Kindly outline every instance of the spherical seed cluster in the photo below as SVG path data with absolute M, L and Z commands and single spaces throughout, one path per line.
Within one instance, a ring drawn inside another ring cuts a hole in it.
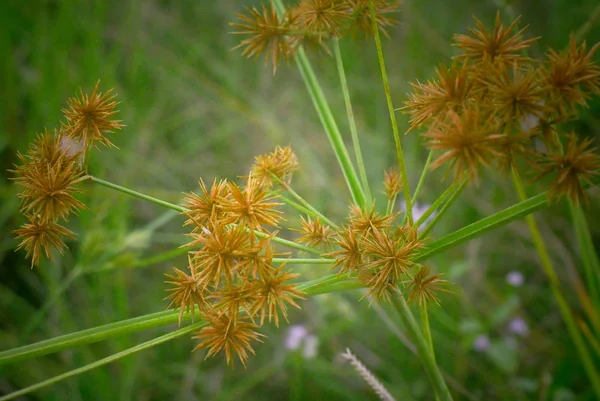
M 577 202 L 584 198 L 582 182 L 591 183 L 591 178 L 600 174 L 600 158 L 592 146 L 592 141 L 565 131 L 562 124 L 575 120 L 591 96 L 600 94 L 600 67 L 592 58 L 600 43 L 588 50 L 585 42 L 578 44 L 573 35 L 565 51 L 549 49 L 545 59 L 540 60 L 527 57 L 524 52 L 537 38 L 524 39 L 526 27 L 516 31 L 518 19 L 505 28 L 497 14 L 494 29 L 490 31 L 476 18 L 477 28 L 471 29 L 469 35 L 454 35 L 455 44 L 461 51 L 450 67 L 441 65 L 437 70 L 437 77 L 425 83 L 417 82 L 412 84 L 414 91 L 401 109 L 410 116 L 411 130 L 422 128 L 429 148 L 443 152 L 432 164 L 433 169 L 446 164 L 454 170 L 455 178 L 461 179 L 465 171 L 468 179 L 476 179 L 481 168 L 496 165 L 503 173 L 517 166 L 520 159 L 526 161 L 526 165 L 539 173 L 535 180 L 554 173 L 555 177 L 550 187 L 550 197 L 555 198 L 565 195 Z M 535 143 L 543 143 L 543 148 Z
M 61 124 L 61 128 L 53 132 L 47 131 L 38 135 L 35 141 L 31 143 L 26 154 L 17 154 L 20 162 L 11 172 L 16 176 L 12 179 L 23 189 L 18 195 L 21 200 L 21 212 L 29 222 L 14 232 L 22 241 L 17 249 L 25 249 L 27 258 L 31 259 L 32 267 L 39 264 L 42 254 L 52 260 L 54 249 L 63 254 L 65 247 L 64 238 L 72 239 L 76 234 L 59 224 L 59 220 L 66 221 L 70 215 L 86 206 L 75 197 L 81 191 L 77 186 L 85 177 L 85 155 L 88 148 L 99 143 L 111 145 L 104 135 L 108 132 L 122 127 L 119 121 L 109 119 L 116 113 L 114 109 L 117 104 L 109 92 L 102 94 L 98 92 L 99 82 L 90 96 L 84 95 L 67 101 L 69 108 L 63 110 L 65 119 Z

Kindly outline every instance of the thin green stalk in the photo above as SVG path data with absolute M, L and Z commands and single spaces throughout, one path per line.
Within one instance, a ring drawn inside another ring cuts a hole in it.
M 419 226 L 421 225 L 437 210 L 456 192 L 456 189 L 462 184 L 453 183 L 443 192 L 417 220 L 416 225 Z
M 110 188 L 137 198 L 145 200 L 183 213 L 189 212 L 190 210 L 184 207 L 158 199 L 127 188 L 92 176 L 88 176 L 90 180 L 106 187 Z M 313 254 L 320 255 L 322 252 L 316 249 L 274 236 L 272 241 L 286 246 Z M 270 234 L 257 231 L 254 231 L 255 235 L 262 238 L 266 238 L 270 236 Z
M 419 234 L 419 238 L 425 238 L 427 235 L 454 202 L 459 196 L 462 192 L 465 187 L 467 182 L 466 177 L 455 191 L 445 203 L 425 229 L 422 230 Z
M 423 333 L 428 343 L 429 347 L 435 361 L 435 354 L 433 342 L 432 335 L 430 327 L 428 309 L 426 303 L 419 306 L 421 322 Z
M 348 187 L 350 191 L 353 202 L 362 207 L 366 206 L 366 196 L 364 190 L 361 185 L 360 180 L 352 163 L 340 132 L 326 98 L 303 48 L 299 48 L 296 53 L 295 59 L 312 101 L 340 166 Z M 278 12 L 282 16 L 285 12 L 285 7 L 281 0 L 272 0 Z
M 406 205 L 406 214 L 409 224 L 413 223 L 412 210 L 412 202 L 405 164 L 395 113 L 389 85 L 381 41 L 373 4 L 373 0 L 369 0 L 369 6 L 372 23 L 373 31 L 382 78 L 384 90 L 386 97 L 390 119 L 392 127 L 399 167 L 399 171 L 403 187 Z
M 156 338 L 112 355 L 76 369 L 72 370 L 49 379 L 24 388 L 9 394 L 0 398 L 0 401 L 6 401 L 16 398 L 54 384 L 58 382 L 83 373 L 118 360 L 122 358 L 133 354 L 153 347 L 190 333 L 207 324 L 203 322 L 199 322 L 188 326 L 184 327 Z
M 305 208 L 311 212 L 314 216 L 318 216 L 321 220 L 336 230 L 339 230 L 339 227 L 325 216 L 325 215 L 320 212 L 294 190 L 292 189 L 290 185 L 284 182 L 277 177 L 273 176 L 276 181 L 294 198 Z
M 394 305 L 400 314 L 415 343 L 419 357 L 437 395 L 441 401 L 447 401 L 452 400 L 452 397 L 441 372 L 437 364 L 429 346 L 428 341 L 419 328 L 419 326 L 404 298 L 399 292 L 392 300 Z
M 544 241 L 533 216 L 529 215 L 525 217 L 531 235 L 534 246 L 537 252 L 543 269 L 550 281 L 550 286 L 554 296 L 558 304 L 569 333 L 575 345 L 582 363 L 594 390 L 597 398 L 600 399 L 600 378 L 581 333 L 577 325 L 573 314 L 560 289 L 560 282 L 556 274 Z M 526 199 L 526 193 L 522 182 L 516 169 L 512 169 L 512 178 L 520 200 Z
M 574 226 L 584 271 L 587 287 L 595 306 L 600 306 L 600 287 L 599 289 L 600 262 L 596 253 L 585 215 L 581 207 L 569 199 L 568 202 L 572 221 Z
M 175 210 L 181 213 L 188 211 L 186 208 L 169 202 L 164 201 L 159 199 L 130 189 L 101 179 L 94 176 L 88 175 L 90 180 L 104 186 L 146 201 L 168 208 Z
M 335 58 L 346 109 L 350 131 L 355 152 L 356 160 L 361 181 L 367 200 L 367 205 L 372 205 L 372 197 L 369 185 L 364 161 L 362 155 L 359 139 L 351 101 L 350 94 L 344 68 L 343 61 L 338 38 L 333 38 L 333 45 Z
M 289 265 L 298 264 L 331 264 L 336 261 L 333 259 L 327 259 L 307 258 L 273 258 L 272 263 L 285 263 Z
M 424 183 L 426 177 L 429 170 L 429 167 L 432 160 L 433 154 L 433 150 L 430 150 L 430 151 L 426 160 L 426 162 L 419 180 L 416 188 L 412 197 L 412 205 L 414 205 L 420 193 L 420 191 Z

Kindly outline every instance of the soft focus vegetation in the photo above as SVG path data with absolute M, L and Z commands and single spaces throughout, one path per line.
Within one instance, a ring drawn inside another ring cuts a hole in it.
M 198 192 L 198 179 L 210 185 L 214 178 L 232 180 L 248 174 L 256 156 L 290 145 L 298 157 L 299 169 L 294 175 L 293 187 L 320 212 L 340 225 L 348 215 L 349 191 L 294 61 L 280 62 L 274 76 L 272 63 L 247 59 L 233 49 L 242 39 L 229 33 L 237 29 L 229 25 L 244 8 L 262 4 L 251 0 L 195 1 L 170 0 L 8 1 L 0 3 L 0 149 L 2 163 L 0 187 L 0 352 L 65 334 L 166 310 L 165 274 L 188 265 L 185 251 L 172 251 L 190 240 L 182 215 L 90 182 L 81 183 L 86 192 L 77 196 L 87 207 L 68 223 L 78 240 L 67 240 L 68 251 L 32 269 L 13 232 L 24 223 L 11 170 L 39 132 L 58 128 L 69 97 L 93 91 L 98 79 L 102 92 L 114 87 L 123 128 L 107 138 L 120 149 L 103 148 L 89 152 L 87 164 L 90 174 L 171 203 L 182 204 L 185 193 Z M 289 325 L 280 314 L 279 328 L 270 323 L 261 328 L 264 343 L 252 343 L 256 354 L 232 369 L 222 355 L 204 360 L 207 351 L 191 352 L 199 342 L 186 335 L 33 392 L 22 399 L 65 400 L 137 399 L 142 400 L 315 400 L 377 400 L 375 393 L 351 366 L 356 363 L 348 347 L 397 400 L 434 399 L 432 389 L 397 310 L 386 303 L 359 301 L 369 290 L 357 289 L 313 296 L 288 309 Z M 451 284 L 436 294 L 441 306 L 430 304 L 429 317 L 437 362 L 455 399 L 484 400 L 595 400 L 594 390 L 567 329 L 525 221 L 519 220 L 433 257 L 428 264 Z M 542 58 L 548 48 L 567 49 L 571 32 L 590 48 L 600 41 L 600 9 L 596 1 L 539 0 L 531 1 L 406 0 L 395 15 L 400 24 L 386 28 L 389 38 L 382 37 L 391 93 L 398 108 L 414 93 L 410 83 L 434 78 L 437 67 L 459 52 L 451 45 L 453 34 L 466 34 L 476 18 L 491 30 L 497 11 L 507 27 L 520 14 L 519 29 L 529 24 L 526 37 L 541 37 L 527 49 L 529 57 Z M 371 192 L 384 200 L 383 172 L 398 162 L 373 39 L 342 40 L 340 44 Z M 0 397 L 179 329 L 176 315 L 168 327 L 153 328 L 6 365 L 0 364 Z M 567 301 L 578 324 L 589 318 L 580 290 L 588 283 L 568 202 L 563 199 L 534 214 Z M 430 234 L 434 240 L 519 202 L 511 181 L 483 169 L 476 185 L 468 185 Z M 347 143 L 351 146 L 348 123 L 334 58 L 324 52 L 309 56 Z M 409 185 L 414 191 L 429 153 L 419 131 L 401 137 Z M 579 113 L 579 119 L 564 126 L 600 144 L 600 98 L 596 96 Z M 444 168 L 431 171 L 419 194 L 414 213 L 435 201 L 449 186 Z M 586 190 L 587 202 L 582 203 L 592 237 L 585 250 L 600 243 L 598 188 Z M 306 282 L 332 273 L 328 264 L 293 264 L 292 269 Z M 594 363 L 599 364 L 598 334 L 593 326 L 581 326 Z M 527 184 L 528 197 L 546 191 L 551 179 Z M 286 213 L 286 228 L 312 224 L 295 213 Z M 408 131 L 410 116 L 397 112 L 400 134 Z M 285 231 L 285 238 L 298 238 L 301 234 Z

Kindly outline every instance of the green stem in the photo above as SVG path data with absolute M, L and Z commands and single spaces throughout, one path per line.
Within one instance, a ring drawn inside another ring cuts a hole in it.
M 421 331 L 418 324 L 413 315 L 402 294 L 398 293 L 392 300 L 394 305 L 400 314 L 407 328 L 410 332 L 417 348 L 418 355 L 439 399 L 443 401 L 448 401 L 453 399 L 446 384 L 442 374 L 437 364 L 429 346 L 426 338 Z
M 181 213 L 186 213 L 190 211 L 189 209 L 181 206 L 158 199 L 124 187 L 98 178 L 92 176 L 88 176 L 90 180 L 104 186 L 135 197 L 178 211 Z M 274 236 L 272 241 L 286 246 L 313 254 L 320 255 L 322 252 L 316 249 L 296 243 L 292 241 L 287 240 Z M 262 238 L 270 237 L 270 234 L 257 231 L 254 231 L 255 235 Z
M 462 192 L 466 185 L 467 181 L 465 178 L 462 182 L 459 186 L 445 203 L 425 229 L 421 230 L 423 231 L 419 233 L 419 238 L 425 238 L 427 235 L 454 202 L 459 196 Z
M 90 175 L 88 176 L 90 180 L 104 186 L 118 191 L 140 199 L 168 208 L 175 210 L 182 213 L 189 211 L 187 208 L 168 202 L 159 199 L 130 189 L 101 179 Z
M 128 349 L 109 356 L 84 366 L 59 375 L 47 380 L 40 382 L 4 396 L 0 397 L 0 401 L 10 400 L 54 384 L 58 382 L 86 372 L 96 368 L 113 362 L 122 358 L 133 354 L 153 347 L 190 333 L 204 326 L 207 323 L 201 322 L 184 327 Z
M 373 31 L 382 78 L 384 90 L 388 107 L 389 114 L 392 127 L 399 167 L 406 205 L 406 214 L 409 224 L 413 223 L 412 212 L 412 202 L 403 153 L 392 99 L 387 74 L 378 25 L 376 19 L 375 12 L 373 4 L 373 0 L 369 0 L 369 6 L 372 23 Z
M 325 215 L 320 212 L 294 190 L 291 187 L 291 186 L 281 180 L 277 177 L 273 175 L 274 179 L 293 197 L 305 208 L 311 212 L 314 216 L 318 216 L 322 221 L 329 225 L 334 229 L 339 231 L 339 227 L 325 216 Z
M 419 180 L 416 188 L 412 197 L 412 205 L 414 205 L 415 204 L 422 187 L 424 183 L 426 177 L 429 170 L 429 166 L 432 160 L 433 152 L 433 150 L 431 150 L 428 155 L 426 162 Z
M 273 258 L 273 263 L 285 263 L 289 265 L 294 264 L 331 264 L 335 262 L 335 259 L 328 259 L 306 258 Z
M 430 206 L 417 221 L 416 224 L 418 226 L 422 225 L 425 221 L 449 199 L 456 191 L 460 184 L 454 183 L 446 189 Z
M 326 98 L 303 48 L 299 48 L 295 55 L 295 59 L 312 101 L 340 166 L 348 187 L 350 191 L 353 202 L 362 207 L 366 206 L 366 196 L 362 187 L 360 181 L 352 163 L 340 132 Z M 281 16 L 286 12 L 282 0 L 272 0 L 278 12 Z
M 525 219 L 531 235 L 534 246 L 537 252 L 543 269 L 550 281 L 550 286 L 554 296 L 558 304 L 569 333 L 579 354 L 579 356 L 593 388 L 597 398 L 600 399 L 600 379 L 597 371 L 588 349 L 580 332 L 572 312 L 560 289 L 560 282 L 556 274 L 544 241 L 533 216 L 527 215 Z M 520 200 L 526 199 L 526 193 L 522 182 L 516 169 L 512 168 L 512 174 L 513 182 L 517 191 Z
M 347 113 L 348 121 L 357 163 L 362 185 L 367 199 L 367 205 L 372 205 L 372 197 L 369 185 L 364 161 L 362 157 L 361 147 L 358 137 L 357 129 L 352 106 L 348 85 L 343 64 L 343 61 L 338 38 L 333 38 L 333 45 L 335 58 L 346 109 Z
M 422 329 L 428 343 L 431 352 L 435 361 L 435 355 L 433 343 L 432 334 L 430 329 L 429 316 L 427 306 L 425 303 L 419 306 L 421 322 Z

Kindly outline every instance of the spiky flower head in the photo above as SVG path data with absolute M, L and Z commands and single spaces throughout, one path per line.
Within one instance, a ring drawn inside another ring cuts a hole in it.
M 585 200 L 585 194 L 582 185 L 582 181 L 593 186 L 592 178 L 596 176 L 600 175 L 600 156 L 596 152 L 596 148 L 591 147 L 593 142 L 591 138 L 582 139 L 573 133 L 568 135 L 568 141 L 565 149 L 563 153 L 549 154 L 543 157 L 539 164 L 542 168 L 541 172 L 534 180 L 540 179 L 551 173 L 556 172 L 556 175 L 550 187 L 549 194 L 550 198 L 554 199 L 564 196 L 569 196 L 577 205 L 582 199 Z
M 441 274 L 432 274 L 428 266 L 422 265 L 418 273 L 413 277 L 405 282 L 408 286 L 409 293 L 408 302 L 415 301 L 421 306 L 426 305 L 433 301 L 439 306 L 439 299 L 437 296 L 437 292 L 451 292 L 447 289 L 443 287 L 449 283 L 447 281 L 440 278 Z
M 224 219 L 225 215 L 220 207 L 230 196 L 230 188 L 227 180 L 214 180 L 209 192 L 203 180 L 201 178 L 198 183 L 200 188 L 200 195 L 193 192 L 184 193 L 183 206 L 190 210 L 183 213 L 190 218 L 183 225 L 194 225 L 193 231 L 201 230 L 208 225 L 209 221 L 213 219 L 217 221 Z
M 397 169 L 389 169 L 384 172 L 384 182 L 383 180 L 384 188 L 384 192 L 388 200 L 392 200 L 402 189 L 402 184 L 399 173 Z
M 290 146 L 283 147 L 277 146 L 273 152 L 255 157 L 255 161 L 251 169 L 250 175 L 262 186 L 270 188 L 278 181 L 282 182 L 289 185 L 292 174 L 298 169 L 298 159 Z
M 26 258 L 31 258 L 32 267 L 39 265 L 40 260 L 43 252 L 48 259 L 53 260 L 52 250 L 55 249 L 62 255 L 66 246 L 62 238 L 74 239 L 75 233 L 68 229 L 52 221 L 46 221 L 27 215 L 29 223 L 24 224 L 21 228 L 14 231 L 18 238 L 23 240 L 16 249 L 26 249 Z
M 372 36 L 374 33 L 370 9 L 370 3 L 372 2 L 375 17 L 376 25 L 380 32 L 388 38 L 387 29 L 397 23 L 396 19 L 391 16 L 396 13 L 401 5 L 401 1 L 383 0 L 346 0 L 345 2 L 350 12 L 352 20 L 350 28 L 353 35 L 361 33 L 366 37 Z
M 201 282 L 198 278 L 195 267 L 191 259 L 189 260 L 190 274 L 173 267 L 174 274 L 165 274 L 168 280 L 164 281 L 171 286 L 165 290 L 171 293 L 165 299 L 171 301 L 167 308 L 176 307 L 180 307 L 180 312 L 178 321 L 180 326 L 182 318 L 184 312 L 191 312 L 193 318 L 195 311 L 195 305 L 198 305 L 199 312 L 205 310 L 208 305 Z
M 348 219 L 349 223 L 347 227 L 355 233 L 361 235 L 365 233 L 365 232 L 374 228 L 381 230 L 385 230 L 390 228 L 396 216 L 387 214 L 383 215 L 375 211 L 375 206 L 373 206 L 368 211 L 353 203 L 349 208 L 350 213 Z
M 324 255 L 326 257 L 330 257 L 335 259 L 331 269 L 340 268 L 339 274 L 342 274 L 356 272 L 361 266 L 363 262 L 363 258 L 359 243 L 359 235 L 348 227 L 344 227 L 341 231 L 337 233 L 335 243 L 340 249 Z
M 301 222 L 302 228 L 298 231 L 301 235 L 297 240 L 298 242 L 306 244 L 310 246 L 323 246 L 326 248 L 331 248 L 334 235 L 334 233 L 331 227 L 323 223 L 318 216 L 314 218 L 301 216 Z
M 343 34 L 344 27 L 350 18 L 347 2 L 338 0 L 301 0 L 293 11 L 299 28 L 317 37 L 319 41 L 330 36 L 338 37 Z
M 47 132 L 38 136 L 36 140 L 30 147 L 29 153 L 25 155 L 18 154 L 21 164 L 11 171 L 15 174 L 13 180 L 24 189 L 18 196 L 22 199 L 21 210 L 23 214 L 35 216 L 40 220 L 48 222 L 55 221 L 61 218 L 66 220 L 69 214 L 86 206 L 74 196 L 80 191 L 76 186 L 81 180 L 83 173 L 80 167 L 78 154 L 70 155 L 65 152 L 61 146 L 61 134 L 53 135 Z
M 492 161 L 498 158 L 501 154 L 497 151 L 497 147 L 503 135 L 495 133 L 496 128 L 491 120 L 482 117 L 478 109 L 467 109 L 461 116 L 451 111 L 449 121 L 443 123 L 424 135 L 428 140 L 427 144 L 430 149 L 445 152 L 430 166 L 434 169 L 448 163 L 454 171 L 455 179 L 460 179 L 465 171 L 469 180 L 476 180 L 481 166 L 490 167 Z
M 454 35 L 454 45 L 461 49 L 464 53 L 457 56 L 458 59 L 463 59 L 472 60 L 476 63 L 480 63 L 488 60 L 493 62 L 497 59 L 510 65 L 514 62 L 527 61 L 526 57 L 522 56 L 522 51 L 527 48 L 539 38 L 524 39 L 523 36 L 527 26 L 513 33 L 516 28 L 520 18 L 516 18 L 509 26 L 505 28 L 500 19 L 500 13 L 496 13 L 495 25 L 493 31 L 488 31 L 478 19 L 474 18 L 478 28 L 469 28 L 472 36 L 461 34 Z
M 273 66 L 273 73 L 275 73 L 278 65 L 281 58 L 288 60 L 295 55 L 295 48 L 292 41 L 289 37 L 292 16 L 289 12 L 282 18 L 280 18 L 273 3 L 268 7 L 263 4 L 260 11 L 254 7 L 252 8 L 246 8 L 246 14 L 238 13 L 237 16 L 240 22 L 229 24 L 239 30 L 231 33 L 238 35 L 247 35 L 234 49 L 243 48 L 242 55 L 249 58 L 258 56 L 263 52 L 267 63 L 270 59 Z
M 285 262 L 278 267 L 272 270 L 266 277 L 262 277 L 253 283 L 253 290 L 256 294 L 256 298 L 252 306 L 253 315 L 258 314 L 260 317 L 260 324 L 262 325 L 268 316 L 269 323 L 272 319 L 276 326 L 279 327 L 279 312 L 287 322 L 287 304 L 299 309 L 300 307 L 295 301 L 295 299 L 304 299 L 305 292 L 296 289 L 296 285 L 288 282 L 299 276 L 299 275 L 285 270 Z
M 224 349 L 227 363 L 233 365 L 233 356 L 236 355 L 244 366 L 248 356 L 248 352 L 256 354 L 250 342 L 256 341 L 262 342 L 261 338 L 263 335 L 254 330 L 259 327 L 247 317 L 238 317 L 234 318 L 226 313 L 220 313 L 213 310 L 203 313 L 203 318 L 209 325 L 200 329 L 193 338 L 203 340 L 192 350 L 209 349 L 205 358 L 212 357 Z
M 98 81 L 91 95 L 87 95 L 80 91 L 80 95 L 67 100 L 67 108 L 62 110 L 66 120 L 61 127 L 67 136 L 79 142 L 83 143 L 84 154 L 90 146 L 97 146 L 98 143 L 108 146 L 115 146 L 105 135 L 123 127 L 121 121 L 111 119 L 117 112 L 114 108 L 119 104 L 115 100 L 115 95 L 112 95 L 112 88 L 104 93 L 99 92 L 99 87 L 100 81 Z

